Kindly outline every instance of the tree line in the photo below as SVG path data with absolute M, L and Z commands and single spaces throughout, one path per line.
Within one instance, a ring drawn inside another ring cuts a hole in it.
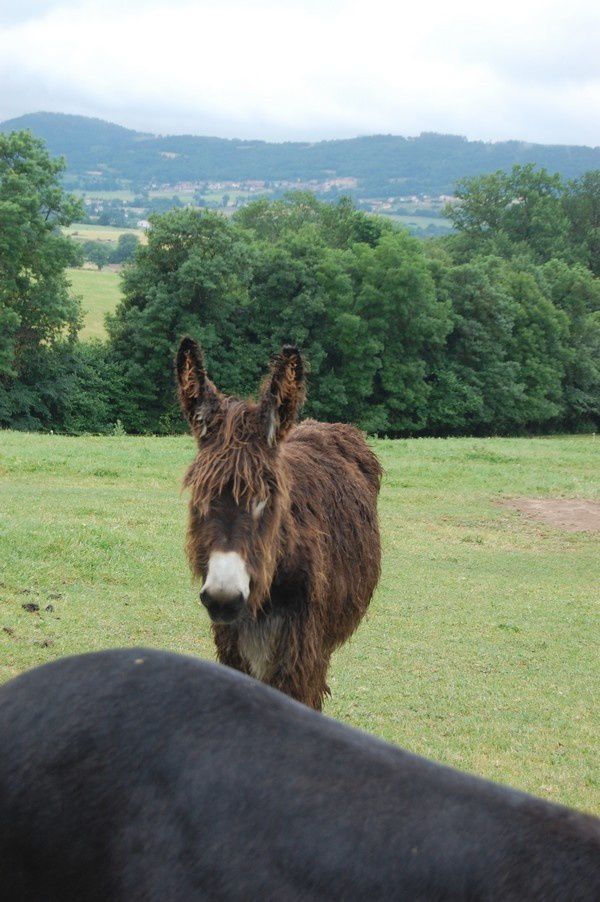
M 105 266 L 111 264 L 121 264 L 129 262 L 134 259 L 139 242 L 138 237 L 134 234 L 123 233 L 118 238 L 116 246 L 109 246 L 106 241 L 90 240 L 83 242 L 81 246 L 81 260 L 94 264 L 100 270 Z
M 213 380 L 227 393 L 244 394 L 254 391 L 273 351 L 290 340 L 302 347 L 310 366 L 307 413 L 321 419 L 353 421 L 369 432 L 394 436 L 541 432 L 596 429 L 600 416 L 600 171 L 593 171 L 570 183 L 532 165 L 462 181 L 458 187 L 459 202 L 447 211 L 456 233 L 423 243 L 384 219 L 358 212 L 347 198 L 328 205 L 305 193 L 251 203 L 230 219 L 207 210 L 179 209 L 152 217 L 147 244 L 138 247 L 123 276 L 123 299 L 107 323 L 106 342 L 80 341 L 81 309 L 69 293 L 66 272 L 76 250 L 61 229 L 81 213 L 78 202 L 60 188 L 61 161 L 50 159 L 42 143 L 23 132 L 0 138 L 0 426 L 77 432 L 174 432 L 184 428 L 174 398 L 172 359 L 181 334 L 189 334 L 201 340 Z

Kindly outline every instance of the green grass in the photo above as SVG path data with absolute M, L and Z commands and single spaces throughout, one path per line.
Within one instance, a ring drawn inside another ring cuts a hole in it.
M 597 753 L 600 742 L 599 705 L 598 535 L 565 533 L 530 521 L 495 503 L 504 496 L 598 496 L 598 441 L 589 436 L 543 439 L 472 439 L 381 441 L 374 443 L 387 471 L 379 507 L 384 540 L 383 578 L 367 618 L 354 638 L 334 656 L 328 713 L 419 753 L 568 804 L 600 813 L 600 782 Z M 72 438 L 3 432 L 0 439 L 0 678 L 6 679 L 28 667 L 69 653 L 137 643 L 213 658 L 208 622 L 191 584 L 183 554 L 187 499 L 179 493 L 182 473 L 194 450 L 190 438 Z M 22 605 L 38 603 L 40 612 L 27 613 Z
M 183 204 L 192 204 L 196 194 L 196 189 L 176 189 L 173 185 L 166 188 L 153 190 L 148 191 L 148 196 L 152 199 L 170 199 L 176 196 Z M 124 202 L 132 202 L 136 196 L 132 191 L 125 189 L 117 189 L 110 191 L 94 190 L 77 192 L 80 196 L 89 198 L 93 200 L 120 200 Z M 224 191 L 219 194 L 211 195 L 216 198 L 221 199 L 223 193 L 230 193 L 231 197 L 238 196 L 243 197 L 247 196 L 252 192 L 236 189 L 231 192 Z M 102 228 L 113 228 L 111 227 L 99 227 Z
M 75 239 L 82 242 L 96 240 L 116 245 L 121 234 L 135 234 L 144 244 L 146 240 L 145 230 L 141 229 L 127 229 L 110 226 L 103 226 L 94 224 L 78 223 L 74 223 L 64 231 Z
M 132 202 L 136 196 L 131 190 L 125 189 L 116 189 L 104 191 L 100 190 L 82 191 L 77 192 L 80 196 L 89 198 L 93 200 L 120 200 L 124 202 Z M 173 185 L 166 188 L 153 190 L 148 191 L 149 198 L 166 198 L 170 199 L 175 196 L 185 204 L 192 203 L 196 193 L 195 189 L 176 189 Z M 241 194 L 244 192 L 235 192 Z
M 165 198 L 170 200 L 171 198 L 176 197 L 184 204 L 191 204 L 194 200 L 196 192 L 195 189 L 180 189 L 176 190 L 173 186 L 162 189 L 150 190 L 148 193 L 151 199 Z
M 402 225 L 420 229 L 425 229 L 430 225 L 441 227 L 451 228 L 452 224 L 450 220 L 443 217 L 425 216 L 421 216 L 402 214 L 388 213 L 387 216 Z
M 125 202 L 129 202 L 133 200 L 135 196 L 133 192 L 127 189 L 104 190 L 77 191 L 77 194 L 85 198 L 86 197 L 96 200 L 121 200 Z
M 80 334 L 84 338 L 103 338 L 105 334 L 104 317 L 107 312 L 113 312 L 121 296 L 120 274 L 110 270 L 75 269 L 68 269 L 68 276 L 71 286 L 72 293 L 81 297 L 84 314 L 84 326 Z

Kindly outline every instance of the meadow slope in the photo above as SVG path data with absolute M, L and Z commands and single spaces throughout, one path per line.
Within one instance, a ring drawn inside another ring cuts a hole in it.
M 80 336 L 84 338 L 97 338 L 102 339 L 106 337 L 105 322 L 105 313 L 113 313 L 121 297 L 121 274 L 110 270 L 84 269 L 72 269 L 67 271 L 72 293 L 80 298 L 84 317 L 84 323 Z
M 369 614 L 352 641 L 334 657 L 328 714 L 427 756 L 562 802 L 600 813 L 600 715 L 598 709 L 600 626 L 597 591 L 599 534 L 569 533 L 536 523 L 498 504 L 499 499 L 518 496 L 598 498 L 598 442 L 593 436 L 530 439 L 472 439 L 381 441 L 373 443 L 387 470 L 379 509 L 384 538 L 383 578 Z M 6 679 L 28 667 L 70 653 L 136 643 L 213 658 L 209 626 L 189 576 L 183 553 L 187 499 L 179 493 L 182 473 L 193 452 L 191 438 L 67 437 L 0 432 L 0 679 Z

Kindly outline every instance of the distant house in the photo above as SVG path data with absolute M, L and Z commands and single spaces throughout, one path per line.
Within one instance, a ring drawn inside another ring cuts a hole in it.
M 137 221 L 136 225 L 137 227 L 142 229 L 146 229 L 150 227 L 150 222 L 146 219 L 141 219 Z

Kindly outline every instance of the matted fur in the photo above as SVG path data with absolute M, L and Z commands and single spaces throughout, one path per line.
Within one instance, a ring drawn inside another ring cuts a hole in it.
M 212 551 L 235 551 L 242 556 L 250 574 L 250 596 L 241 618 L 232 624 L 212 624 L 219 661 L 254 676 L 319 710 L 327 689 L 326 676 L 332 652 L 355 631 L 367 608 L 380 574 L 380 542 L 376 507 L 382 468 L 360 432 L 352 426 L 307 420 L 296 426 L 294 422 L 304 398 L 304 369 L 298 349 L 286 347 L 274 360 L 258 402 L 223 397 L 206 376 L 200 347 L 184 338 L 177 359 L 180 400 L 198 443 L 198 452 L 184 479 L 190 493 L 187 551 L 194 574 L 204 578 Z M 253 506 L 266 501 L 264 512 L 254 519 Z

